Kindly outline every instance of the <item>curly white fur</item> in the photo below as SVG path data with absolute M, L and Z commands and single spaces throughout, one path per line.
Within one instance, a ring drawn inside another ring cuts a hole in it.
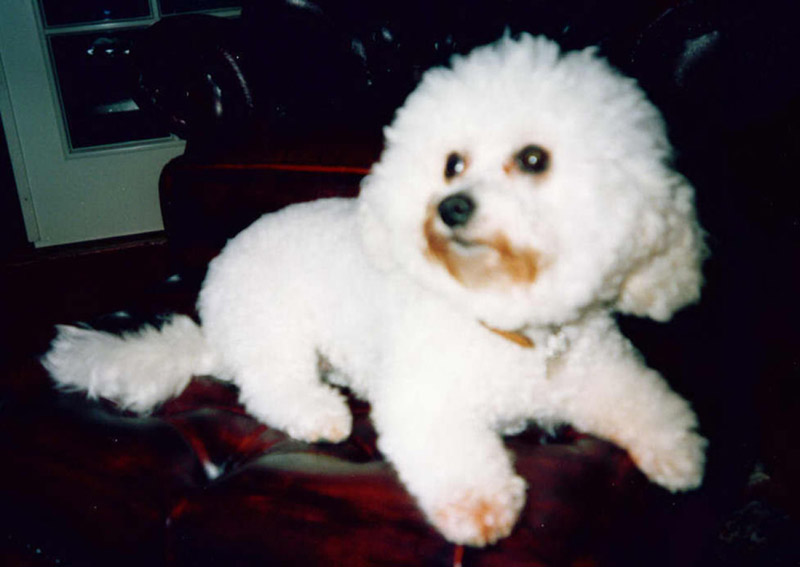
M 696 432 L 696 416 L 655 371 L 647 368 L 612 320 L 615 310 L 667 321 L 675 310 L 697 299 L 701 283 L 702 237 L 694 215 L 692 187 L 669 167 L 670 150 L 661 116 L 632 80 L 622 77 L 590 49 L 565 55 L 549 40 L 524 35 L 518 39 L 505 38 L 426 75 L 386 130 L 386 149 L 355 200 L 334 199 L 293 206 L 262 218 L 231 241 L 211 265 L 199 299 L 202 332 L 183 319 L 161 330 L 121 338 L 64 328 L 45 362 L 55 379 L 142 411 L 181 390 L 192 372 L 230 376 L 240 386 L 242 402 L 254 416 L 301 439 L 338 441 L 350 435 L 351 415 L 333 382 L 370 401 L 381 448 L 432 523 L 451 541 L 482 546 L 509 534 L 525 501 L 525 483 L 516 475 L 500 436 L 510 425 L 532 419 L 547 424 L 565 422 L 623 446 L 650 479 L 673 491 L 696 488 L 702 480 L 705 442 Z M 445 198 L 466 194 L 474 208 L 463 222 L 446 221 L 440 208 Z M 532 172 L 520 165 L 520 150 L 533 145 L 546 151 L 547 169 Z M 336 369 L 326 380 L 319 380 L 320 357 Z M 444 174 L 451 156 L 461 159 L 460 166 Z

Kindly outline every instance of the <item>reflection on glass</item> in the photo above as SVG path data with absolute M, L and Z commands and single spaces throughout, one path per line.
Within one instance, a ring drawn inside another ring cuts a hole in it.
M 45 25 L 49 27 L 55 26 L 81 24 L 146 17 L 150 15 L 149 0 L 39 0 L 43 13 Z
M 138 108 L 132 97 L 139 77 L 130 63 L 131 46 L 138 30 L 128 30 L 101 34 L 94 33 L 50 36 L 50 45 L 71 147 L 75 149 L 148 139 L 168 137 L 168 129 L 154 123 L 147 115 Z
M 170 14 L 222 8 L 236 8 L 241 7 L 241 0 L 159 0 L 160 9 L 163 14 Z

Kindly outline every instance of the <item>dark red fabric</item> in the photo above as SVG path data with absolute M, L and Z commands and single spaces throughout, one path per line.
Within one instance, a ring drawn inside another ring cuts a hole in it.
M 485 550 L 461 549 L 445 541 L 427 523 L 377 448 L 367 404 L 351 401 L 355 427 L 349 440 L 339 444 L 305 444 L 263 425 L 242 410 L 234 387 L 210 378 L 196 378 L 181 396 L 167 403 L 151 416 L 141 417 L 119 411 L 107 402 L 86 400 L 82 394 L 53 393 L 14 397 L 0 411 L 0 527 L 11 541 L 52 564 L 208 566 L 229 565 L 456 565 L 496 566 L 533 565 L 615 565 L 604 560 L 628 535 L 614 524 L 638 510 L 647 485 L 623 452 L 607 443 L 567 430 L 553 438 L 534 428 L 508 441 L 519 471 L 529 481 L 528 503 L 512 536 Z M 42 383 L 43 368 L 27 367 L 32 383 Z
M 381 458 L 365 404 L 353 401 L 354 431 L 345 443 L 307 445 L 293 440 L 247 416 L 236 402 L 235 389 L 208 379 L 196 379 L 181 397 L 165 405 L 157 415 L 182 432 L 214 479 L 202 491 L 189 494 L 175 505 L 169 519 L 169 557 L 179 564 L 203 565 L 246 564 L 258 558 L 269 559 L 279 565 L 451 565 L 458 552 L 428 526 L 387 462 Z M 595 552 L 600 534 L 609 534 L 613 518 L 634 509 L 633 494 L 640 494 L 645 482 L 624 453 L 610 444 L 567 430 L 554 439 L 534 428 L 508 442 L 516 457 L 517 469 L 530 481 L 529 502 L 513 535 L 498 545 L 485 550 L 463 550 L 464 560 L 472 565 L 576 565 Z

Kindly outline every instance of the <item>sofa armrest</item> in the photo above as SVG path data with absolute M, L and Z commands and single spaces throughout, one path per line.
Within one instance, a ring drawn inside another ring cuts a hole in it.
M 208 261 L 216 255 L 228 240 L 263 214 L 275 211 L 290 204 L 331 197 L 357 197 L 360 181 L 367 174 L 381 147 L 379 142 L 363 139 L 350 142 L 343 140 L 336 142 L 320 140 L 294 145 L 289 142 L 282 144 L 280 150 L 258 149 L 249 155 L 242 153 L 235 160 L 206 162 L 182 155 L 165 166 L 160 179 L 160 198 L 163 218 L 175 267 L 182 272 L 202 274 Z

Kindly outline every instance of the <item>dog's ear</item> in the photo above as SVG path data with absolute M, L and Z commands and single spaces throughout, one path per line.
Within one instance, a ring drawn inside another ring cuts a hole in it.
M 673 173 L 669 175 L 670 195 L 667 202 L 641 215 L 641 241 L 644 253 L 623 282 L 616 307 L 619 312 L 649 317 L 658 321 L 668 321 L 675 311 L 698 300 L 703 280 L 701 266 L 707 254 L 703 232 L 697 221 L 693 201 L 693 189 L 683 177 Z

